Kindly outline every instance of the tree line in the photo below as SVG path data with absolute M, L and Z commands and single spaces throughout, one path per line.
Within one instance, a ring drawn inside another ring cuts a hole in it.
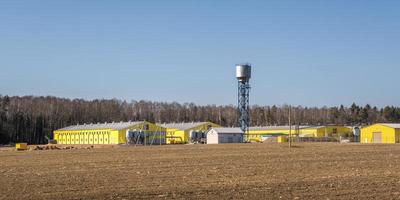
M 219 106 L 215 105 L 197 105 L 193 103 L 186 103 L 182 104 L 174 102 L 170 103 L 146 101 L 123 101 L 115 99 L 102 99 L 92 100 L 60 98 L 48 96 L 0 96 L 0 144 L 6 144 L 20 142 L 27 142 L 31 144 L 42 144 L 47 142 L 46 137 L 51 138 L 54 130 L 71 125 L 87 123 L 130 121 L 140 121 L 144 120 L 156 123 L 210 121 L 228 127 L 236 126 L 238 118 L 236 106 L 232 105 Z M 263 106 L 255 105 L 251 107 L 251 126 L 288 125 L 289 109 L 291 109 L 291 120 L 294 125 L 324 125 L 328 124 L 349 125 L 365 125 L 380 122 L 400 123 L 400 108 L 391 106 L 379 108 L 368 105 L 360 106 L 353 103 L 351 106 L 323 107 L 322 108 L 284 105 Z

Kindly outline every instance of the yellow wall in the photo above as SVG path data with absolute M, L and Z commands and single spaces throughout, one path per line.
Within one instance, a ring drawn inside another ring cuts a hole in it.
M 311 128 L 313 127 L 309 128 L 301 129 L 299 131 L 299 136 L 302 137 L 324 137 L 325 135 L 326 134 L 322 134 L 322 128 Z
M 280 135 L 282 134 L 289 135 L 290 130 L 288 129 L 283 129 L 281 130 L 278 129 L 274 130 L 249 130 L 249 133 L 245 135 L 246 139 L 252 141 L 261 142 L 262 140 L 262 135 Z M 296 131 L 294 125 L 291 132 L 292 134 L 296 134 Z
M 109 129 L 102 129 L 100 130 L 75 130 L 71 131 L 65 130 L 60 130 L 54 131 L 54 140 L 56 140 L 58 144 L 117 144 L 118 140 L 117 137 L 118 135 L 113 131 Z
M 297 130 L 295 128 L 293 125 L 291 133 L 292 135 L 296 135 L 298 134 L 302 137 L 325 137 L 325 134 L 326 135 L 330 137 L 337 135 L 335 136 L 343 136 L 347 134 L 352 134 L 352 129 L 342 126 L 331 126 L 317 127 L 313 127 L 305 128 Z M 252 141 L 258 141 L 258 142 L 262 140 L 262 135 L 277 135 L 284 134 L 289 135 L 289 129 L 282 129 L 270 130 L 266 129 L 268 130 L 250 130 L 248 135 L 247 136 L 248 139 Z M 335 130 L 336 128 L 336 134 L 334 134 Z
M 374 140 L 373 133 L 380 133 L 382 134 L 381 139 L 381 143 L 394 143 L 399 142 L 399 139 L 400 131 L 398 128 L 397 130 L 393 128 L 379 124 L 375 124 L 361 129 L 361 133 L 360 142 L 363 143 L 375 143 Z
M 313 127 L 302 129 L 300 129 L 300 136 L 307 137 L 331 137 L 348 136 L 352 134 L 352 129 L 344 126 L 324 126 L 322 127 Z
M 179 144 L 188 143 L 186 142 L 189 140 L 185 139 L 185 131 L 176 129 L 167 129 L 167 144 Z
M 126 143 L 126 131 L 129 129 L 134 129 L 143 130 L 146 123 L 149 127 L 149 132 L 164 132 L 167 130 L 164 128 L 148 122 L 144 122 L 135 126 L 130 127 L 126 129 L 118 130 L 109 129 L 87 130 L 57 130 L 53 132 L 53 136 L 54 140 L 56 140 L 58 144 L 122 144 Z M 155 137 L 164 137 L 159 135 Z
M 171 129 L 167 129 L 167 141 L 166 139 L 167 144 L 185 144 L 189 143 L 190 137 L 190 132 L 193 131 L 201 131 L 205 132 L 209 130 L 210 127 L 214 128 L 215 127 L 221 127 L 220 125 L 213 123 L 209 122 L 205 122 L 205 123 L 196 127 L 189 129 L 185 130 Z

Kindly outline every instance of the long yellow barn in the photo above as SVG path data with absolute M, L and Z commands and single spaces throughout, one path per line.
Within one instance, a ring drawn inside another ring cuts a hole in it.
M 365 127 L 361 129 L 361 133 L 360 142 L 363 143 L 387 143 L 391 144 L 396 143 L 400 143 L 400 124 L 380 123 Z
M 325 126 L 312 126 L 303 128 L 299 130 L 299 136 L 302 137 L 332 137 L 349 136 L 353 134 L 353 130 L 352 127 L 333 125 L 329 125 Z
M 343 126 L 331 125 L 326 126 L 298 126 L 300 127 L 292 126 L 291 129 L 291 134 L 296 135 L 300 137 L 331 137 L 348 136 L 352 134 L 352 128 Z M 247 136 L 248 140 L 260 142 L 265 140 L 271 137 L 284 136 L 289 135 L 290 131 L 290 126 L 268 126 L 266 127 L 251 127 Z
M 122 144 L 126 143 L 126 135 L 127 131 L 133 131 L 143 133 L 144 137 L 144 142 L 147 143 L 153 142 L 157 144 L 160 143 L 165 143 L 165 135 L 166 129 L 151 123 L 143 121 L 139 122 L 129 122 L 88 124 L 79 125 L 71 126 L 61 129 L 57 130 L 53 132 L 54 136 L 54 140 L 59 144 Z

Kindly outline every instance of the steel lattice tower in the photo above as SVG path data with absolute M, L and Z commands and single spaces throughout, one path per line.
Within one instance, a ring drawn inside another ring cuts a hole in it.
M 250 123 L 250 107 L 249 100 L 250 88 L 250 83 L 249 83 L 251 76 L 251 65 L 247 64 L 239 64 L 241 65 L 236 65 L 236 77 L 238 80 L 238 111 L 239 117 L 238 124 L 246 136 L 246 134 L 248 134 Z

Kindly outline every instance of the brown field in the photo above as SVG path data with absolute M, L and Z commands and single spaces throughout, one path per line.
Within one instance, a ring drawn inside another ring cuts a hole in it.
M 400 199 L 400 145 L 367 145 L 318 143 L 310 144 L 302 143 L 291 149 L 282 144 L 187 145 L 177 146 L 131 147 L 60 150 L 28 151 L 20 152 L 5 150 L 0 150 L 0 199 L 172 199 L 329 199 Z

